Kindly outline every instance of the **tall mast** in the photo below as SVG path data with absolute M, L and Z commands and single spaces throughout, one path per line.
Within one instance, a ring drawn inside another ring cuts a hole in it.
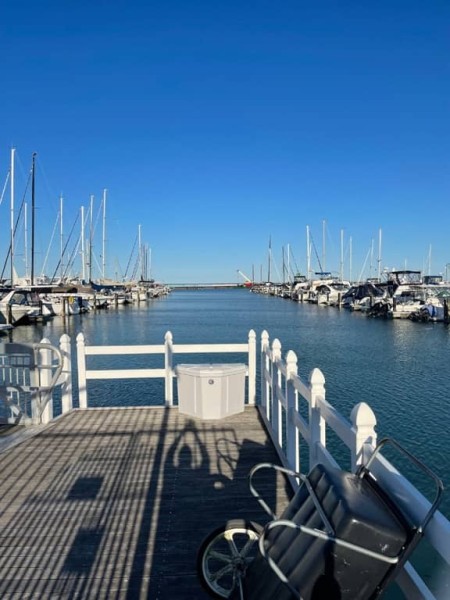
M 34 268 L 35 238 L 35 161 L 36 153 L 33 153 L 32 158 L 32 198 L 31 233 L 31 285 L 34 285 Z
M 89 283 L 91 283 L 92 279 L 92 257 L 93 235 L 93 209 L 94 197 L 92 194 L 90 197 L 90 220 L 89 243 Z
M 139 264 L 140 278 L 142 281 L 142 271 L 143 267 L 142 254 L 141 232 L 141 224 L 139 224 L 138 227 L 138 244 L 139 260 Z
M 61 193 L 60 198 L 60 270 L 61 284 L 62 282 L 64 273 L 63 260 L 63 253 L 64 249 L 63 240 L 63 197 Z
M 25 265 L 25 277 L 27 281 L 29 273 L 28 270 L 28 206 L 26 202 L 24 204 L 24 243 Z
M 342 282 L 344 278 L 344 231 L 345 230 L 341 229 L 341 240 L 340 263 L 340 278 Z
M 352 281 L 352 238 L 350 235 L 349 242 L 349 274 L 350 284 Z
M 307 249 L 307 277 L 308 281 L 310 279 L 311 267 L 311 257 L 310 238 L 310 234 L 309 225 L 307 225 L 306 228 L 306 237 L 307 243 L 306 241 L 307 246 L 306 251 Z
M 268 263 L 268 276 L 267 280 L 270 284 L 271 278 L 271 256 L 272 252 L 271 245 L 271 235 L 269 238 Z
M 152 249 L 150 246 L 149 251 L 149 266 L 148 279 L 151 280 L 152 278 Z
M 287 247 L 287 268 L 288 282 L 290 283 L 291 278 L 290 259 L 290 244 L 288 244 Z
M 102 278 L 105 279 L 106 252 L 106 199 L 107 189 L 103 189 L 103 223 L 102 246 Z
M 85 231 L 84 229 L 85 225 L 84 210 L 84 206 L 81 206 L 81 251 L 82 273 L 82 281 L 85 282 L 86 276 L 86 271 L 85 266 L 86 268 L 85 259 Z
M 14 185 L 15 177 L 14 173 L 15 157 L 15 148 L 11 148 L 11 163 L 10 170 L 11 174 L 10 185 L 10 244 L 11 248 L 10 257 L 10 272 L 11 286 L 15 285 L 14 284 L 14 222 Z
M 377 278 L 378 276 L 378 281 L 381 281 L 381 271 L 382 253 L 382 249 L 381 251 L 382 245 L 382 230 L 380 227 L 379 232 L 379 238 L 378 257 L 378 273 Z
M 371 278 L 373 275 L 373 264 L 374 246 L 374 240 L 372 237 L 371 241 L 370 254 L 370 265 L 369 272 Z

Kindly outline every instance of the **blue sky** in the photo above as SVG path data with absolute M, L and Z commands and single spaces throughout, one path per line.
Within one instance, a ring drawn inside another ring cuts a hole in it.
M 82 204 L 87 208 L 93 193 L 96 221 L 103 189 L 107 188 L 106 272 L 111 277 L 125 274 L 140 223 L 143 241 L 151 248 L 153 277 L 166 282 L 239 280 L 236 271 L 266 275 L 269 236 L 276 265 L 280 272 L 282 247 L 290 247 L 296 266 L 305 273 L 307 224 L 322 260 L 324 229 L 326 270 L 340 270 L 340 235 L 344 231 L 345 275 L 349 277 L 351 236 L 353 279 L 369 268 L 372 239 L 378 255 L 378 229 L 382 228 L 382 267 L 422 269 L 440 274 L 450 262 L 450 106 L 450 5 L 447 0 L 303 1 L 112 0 L 50 1 L 6 0 L 0 8 L 1 103 L 0 190 L 8 173 L 11 147 L 16 147 L 16 205 L 31 195 L 24 190 L 33 152 L 37 152 L 36 183 L 36 271 L 41 269 L 58 214 L 60 193 L 64 195 L 64 236 L 66 241 Z M 0 264 L 4 259 L 9 239 L 9 189 L 0 208 Z M 23 225 L 18 226 L 16 271 L 24 272 Z M 51 246 L 47 271 L 51 274 L 59 258 L 59 229 Z M 101 217 L 95 232 L 94 253 L 101 264 Z M 80 232 L 78 223 L 67 246 L 72 249 Z M 313 250 L 312 268 L 320 270 Z M 81 271 L 78 259 L 71 271 Z

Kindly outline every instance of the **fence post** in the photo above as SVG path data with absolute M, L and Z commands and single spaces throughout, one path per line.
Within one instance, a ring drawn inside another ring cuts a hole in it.
M 256 334 L 254 330 L 250 330 L 248 336 L 248 405 L 255 405 L 256 401 Z
M 280 447 L 282 446 L 281 415 L 281 404 L 278 397 L 278 389 L 281 384 L 281 373 L 278 365 L 278 361 L 281 361 L 281 342 L 277 339 L 275 339 L 272 344 L 271 363 L 272 368 L 271 375 L 271 384 L 272 390 L 271 401 L 272 427 L 274 431 Z
M 261 404 L 269 421 L 270 417 L 270 387 L 267 378 L 267 373 L 269 369 L 269 359 L 268 355 L 269 345 L 269 334 L 265 329 L 261 335 L 261 354 L 260 367 L 261 389 Z
M 51 391 L 46 391 L 44 392 L 37 392 L 35 399 L 34 406 L 32 410 L 33 418 L 34 423 L 39 422 L 43 424 L 49 423 L 53 417 L 53 400 Z M 52 379 L 52 374 L 51 370 L 52 362 L 52 351 L 49 349 L 39 349 L 39 363 L 42 368 L 39 379 L 39 385 L 43 387 L 49 387 Z M 50 344 L 50 340 L 43 338 L 40 343 Z
M 298 472 L 300 471 L 300 460 L 299 433 L 294 421 L 294 415 L 298 410 L 298 393 L 293 384 L 292 379 L 298 375 L 297 356 L 291 349 L 286 356 L 286 396 L 287 402 L 286 421 L 286 451 L 288 463 L 292 469 Z
M 326 447 L 326 435 L 325 422 L 320 412 L 320 407 L 318 404 L 319 399 L 325 399 L 325 379 L 322 372 L 318 368 L 314 368 L 311 373 L 309 379 L 310 383 L 311 399 L 309 407 L 310 444 L 309 470 L 318 462 L 318 445 Z
M 173 337 L 171 332 L 167 331 L 165 335 L 165 402 L 166 406 L 173 406 L 173 373 L 172 369 L 173 365 Z
M 80 332 L 77 336 L 76 340 L 77 346 L 77 355 L 78 375 L 79 397 L 79 408 L 87 408 L 87 401 L 86 370 L 86 365 L 85 342 L 84 334 Z
M 351 415 L 352 429 L 355 435 L 354 441 L 354 445 L 351 451 L 351 465 L 352 471 L 355 471 L 358 465 L 366 463 L 370 455 L 370 448 L 367 447 L 368 444 L 372 449 L 376 446 L 377 440 L 377 435 L 375 431 L 376 422 L 376 416 L 368 404 L 362 401 L 352 409 Z
M 62 373 L 63 381 L 61 388 L 61 410 L 63 414 L 69 411 L 73 408 L 72 391 L 72 374 L 71 351 L 70 338 L 67 334 L 63 334 L 60 339 L 60 348 L 63 358 L 63 369 Z

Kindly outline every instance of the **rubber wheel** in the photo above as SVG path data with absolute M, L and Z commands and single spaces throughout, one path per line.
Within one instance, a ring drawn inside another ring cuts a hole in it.
M 263 529 L 259 524 L 253 522 L 241 520 L 232 520 L 211 532 L 203 541 L 199 549 L 197 557 L 197 572 L 203 588 L 211 595 L 216 598 L 228 598 L 235 589 L 239 587 L 241 578 L 245 575 L 245 571 L 257 554 L 259 537 Z

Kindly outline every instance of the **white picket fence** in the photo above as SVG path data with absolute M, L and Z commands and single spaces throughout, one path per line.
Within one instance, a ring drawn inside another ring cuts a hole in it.
M 242 352 L 247 354 L 248 404 L 257 404 L 282 461 L 291 469 L 298 471 L 306 457 L 300 455 L 300 438 L 307 443 L 309 451 L 308 462 L 310 466 L 318 462 L 326 462 L 335 466 L 339 466 L 327 447 L 327 432 L 331 429 L 347 449 L 352 470 L 365 463 L 375 447 L 377 439 L 375 414 L 364 401 L 354 407 L 348 420 L 325 400 L 325 379 L 320 369 L 313 369 L 307 381 L 303 380 L 298 373 L 297 356 L 289 350 L 283 359 L 281 344 L 276 338 L 271 344 L 268 333 L 264 331 L 261 336 L 260 359 L 260 374 L 261 392 L 259 402 L 256 395 L 257 364 L 256 333 L 250 330 L 247 342 L 236 344 L 175 344 L 171 332 L 166 332 L 164 344 L 129 346 L 89 346 L 81 332 L 77 337 L 78 407 L 85 410 L 89 407 L 88 381 L 95 380 L 146 378 L 162 378 L 165 382 L 165 405 L 173 406 L 173 387 L 177 354 L 221 354 Z M 446 569 L 441 582 L 442 595 L 434 596 L 411 565 L 407 564 L 397 581 L 409 600 L 450 597 L 449 577 L 450 569 L 450 522 L 438 511 L 426 529 L 425 537 L 442 559 Z M 376 477 L 401 501 L 408 502 L 410 510 L 419 516 L 426 512 L 430 504 L 387 460 L 380 456 L 375 465 Z M 90 356 L 127 355 L 142 355 L 159 354 L 164 356 L 164 369 L 103 369 L 95 370 L 88 368 L 87 361 Z M 74 404 L 72 398 L 72 361 L 69 338 L 64 334 L 59 343 L 64 362 L 60 382 L 62 387 L 61 408 L 63 413 L 71 410 Z M 53 410 L 50 402 L 45 413 L 46 422 L 52 418 Z

